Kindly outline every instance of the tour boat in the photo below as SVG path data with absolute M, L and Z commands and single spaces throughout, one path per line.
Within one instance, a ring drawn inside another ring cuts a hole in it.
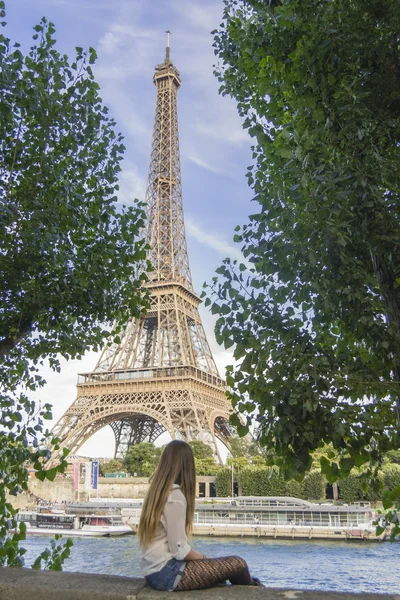
M 312 503 L 305 500 L 289 497 L 254 497 L 238 497 L 231 500 L 229 504 L 197 501 L 196 506 L 193 527 L 195 533 L 199 535 L 229 535 L 289 538 L 365 540 L 378 540 L 373 523 L 376 514 L 370 506 L 348 505 L 335 505 L 328 503 Z
M 115 536 L 119 536 L 133 533 L 130 526 L 122 522 L 121 515 L 108 514 L 104 515 L 99 514 L 83 515 L 67 514 L 63 512 L 20 511 L 17 517 L 18 521 L 26 523 L 28 535 L 50 535 L 61 534 L 67 537 L 78 537 L 101 536 L 106 537 Z
M 376 537 L 374 522 L 376 516 L 374 510 L 369 505 L 335 505 L 328 503 L 312 503 L 305 500 L 289 497 L 269 497 L 247 496 L 249 497 L 197 499 L 196 503 L 193 524 L 193 534 L 204 536 L 240 536 L 284 538 L 291 539 L 317 539 L 364 540 L 381 541 L 385 536 Z M 141 508 L 137 503 L 121 507 L 121 515 L 124 522 L 129 523 L 135 531 L 139 522 Z

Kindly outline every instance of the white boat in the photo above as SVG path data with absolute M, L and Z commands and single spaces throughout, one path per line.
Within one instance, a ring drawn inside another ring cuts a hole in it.
M 121 515 L 108 514 L 104 515 L 100 514 L 82 515 L 69 514 L 57 512 L 20 511 L 17 517 L 18 521 L 26 523 L 28 535 L 50 535 L 61 534 L 67 537 L 102 537 L 119 536 L 133 533 L 131 526 L 122 523 Z
M 266 497 L 250 497 L 197 499 L 196 503 L 193 524 L 193 534 L 204 536 L 237 536 L 285 538 L 294 539 L 317 539 L 362 540 L 381 541 L 385 535 L 377 537 L 373 522 L 376 518 L 374 510 L 370 506 L 336 505 L 325 503 L 314 503 L 291 497 Z M 133 505 L 121 509 L 122 519 L 136 530 L 140 519 L 141 506 Z
M 312 503 L 305 500 L 289 497 L 254 497 L 238 497 L 224 503 L 220 501 L 210 503 L 198 501 L 195 510 L 193 528 L 195 533 L 201 535 L 237 535 L 241 536 L 301 538 L 315 539 L 380 540 L 376 535 L 373 523 L 376 514 L 370 506 L 336 505 L 325 503 Z

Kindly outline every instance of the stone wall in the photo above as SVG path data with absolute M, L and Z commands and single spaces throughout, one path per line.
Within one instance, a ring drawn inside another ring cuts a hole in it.
M 156 591 L 146 586 L 144 580 L 115 576 L 48 571 L 34 571 L 29 569 L 5 568 L 0 568 L 0 600 L 171 600 L 172 596 L 169 592 L 162 592 Z M 181 600 L 237 600 L 245 598 L 249 600 L 400 600 L 400 595 L 349 594 L 320 591 L 269 589 L 264 589 L 259 587 L 225 586 L 220 585 L 208 590 L 188 592 L 179 592 L 177 597 Z
M 52 482 L 46 480 L 42 482 L 34 477 L 30 477 L 28 483 L 29 492 L 20 494 L 17 496 L 11 496 L 7 495 L 7 500 L 16 508 L 29 508 L 34 507 L 39 499 L 49 502 L 60 502 L 64 500 L 68 502 L 72 502 L 76 500 L 76 493 L 73 487 L 73 479 L 57 478 Z
M 145 495 L 149 486 L 149 479 L 144 477 L 129 477 L 124 479 L 110 478 L 99 478 L 98 493 L 98 497 L 103 498 L 144 498 Z M 93 496 L 96 496 L 96 492 L 93 490 Z
M 72 478 L 57 477 L 53 482 L 46 480 L 42 482 L 31 475 L 28 483 L 29 489 L 29 493 L 23 493 L 16 497 L 10 497 L 9 500 L 15 508 L 30 508 L 36 504 L 37 498 L 49 502 L 75 502 L 79 501 L 84 502 L 88 500 L 88 492 L 84 490 L 84 480 L 81 479 L 79 487 L 79 494 L 74 488 Z M 111 478 L 104 478 L 100 477 L 98 481 L 98 490 L 90 490 L 91 497 L 110 499 L 115 499 L 119 498 L 124 499 L 144 498 L 149 485 L 149 479 L 145 477 Z M 215 477 L 205 477 L 197 477 L 197 495 L 199 495 L 199 489 L 200 483 L 204 483 L 203 489 L 205 490 L 206 495 L 210 495 L 210 483 L 215 482 Z
M 17 508 L 28 508 L 36 504 L 38 499 L 50 502 L 60 503 L 64 501 L 68 502 L 87 501 L 89 496 L 87 491 L 84 490 L 84 482 L 82 478 L 79 487 L 79 493 L 74 489 L 73 478 L 68 478 L 58 477 L 52 482 L 46 480 L 42 482 L 33 476 L 29 478 L 28 486 L 29 488 L 29 493 L 24 493 L 14 497 L 9 497 L 10 502 Z M 148 478 L 133 477 L 124 479 L 104 478 L 99 478 L 98 485 L 98 490 L 91 490 L 89 494 L 93 497 L 112 499 L 110 498 L 122 498 L 126 499 L 143 498 L 148 488 Z

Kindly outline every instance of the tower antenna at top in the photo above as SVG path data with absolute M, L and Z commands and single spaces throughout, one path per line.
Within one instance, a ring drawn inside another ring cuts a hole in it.
M 166 32 L 166 62 L 169 62 L 170 60 L 170 36 L 171 32 L 172 31 L 168 30 Z

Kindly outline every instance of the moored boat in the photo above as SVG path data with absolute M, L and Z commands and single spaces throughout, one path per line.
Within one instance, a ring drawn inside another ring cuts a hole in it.
M 50 535 L 61 534 L 67 537 L 105 537 L 126 535 L 132 533 L 132 528 L 128 525 L 123 523 L 120 515 L 109 514 L 105 515 L 98 514 L 80 515 L 62 513 L 59 511 L 55 512 L 29 511 L 20 511 L 18 514 L 18 521 L 24 522 L 27 527 L 27 534 L 32 535 Z
M 311 503 L 305 500 L 289 497 L 255 497 L 239 497 L 231 500 L 229 504 L 217 502 L 197 502 L 194 519 L 194 532 L 199 535 L 254 536 L 258 537 L 324 539 L 369 540 L 381 540 L 376 536 L 374 524 L 375 512 L 368 506 L 354 506 Z
M 373 509 L 369 506 L 339 505 L 309 502 L 305 500 L 289 497 L 262 497 L 255 496 L 250 497 L 198 499 L 196 503 L 193 524 L 193 535 L 214 536 L 266 537 L 296 539 L 317 539 L 362 540 L 381 541 L 385 536 L 376 537 L 374 522 L 376 516 Z M 136 530 L 140 517 L 141 508 L 138 504 L 121 508 L 122 521 L 129 523 Z

